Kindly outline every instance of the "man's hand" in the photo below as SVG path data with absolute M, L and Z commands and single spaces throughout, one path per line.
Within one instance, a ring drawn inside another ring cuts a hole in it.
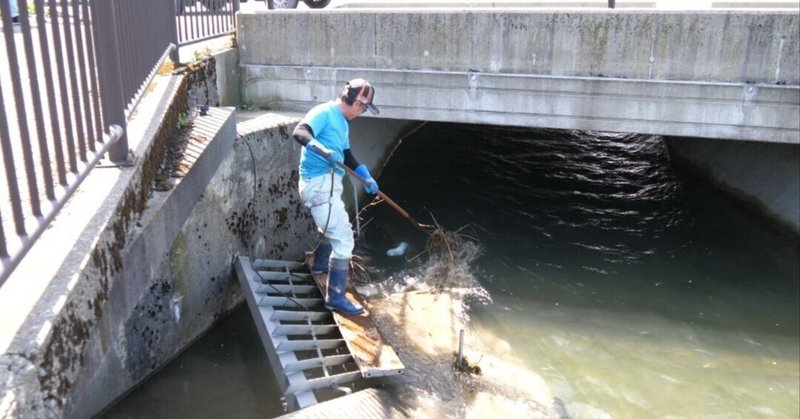
M 373 179 L 365 165 L 362 164 L 356 167 L 355 172 L 359 176 L 364 180 L 364 190 L 368 193 L 373 195 L 377 194 L 379 190 L 377 182 Z

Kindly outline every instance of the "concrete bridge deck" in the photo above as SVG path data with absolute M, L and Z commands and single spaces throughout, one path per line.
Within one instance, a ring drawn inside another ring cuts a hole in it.
M 366 77 L 379 87 L 376 100 L 383 110 L 380 118 L 493 124 L 627 132 L 800 144 L 800 45 L 798 38 L 798 13 L 787 11 L 754 12 L 634 10 L 502 10 L 498 9 L 450 10 L 337 10 L 271 13 L 244 12 L 239 15 L 239 36 L 243 102 L 259 108 L 300 111 L 335 95 L 343 82 L 352 77 Z

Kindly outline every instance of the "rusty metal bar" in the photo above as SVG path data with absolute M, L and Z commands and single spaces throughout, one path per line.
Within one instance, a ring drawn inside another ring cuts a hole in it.
M 2 148 L 3 157 L 9 196 L 14 222 L 17 232 L 22 229 L 24 235 L 24 220 L 22 216 L 21 197 L 18 184 L 16 180 L 16 169 L 13 156 L 13 152 L 5 109 L 0 107 L 0 144 Z M 5 257 L 9 254 L 6 245 L 5 233 L 3 233 L 3 242 L 1 256 Z M 4 28 L 6 19 L 10 22 L 10 18 L 6 18 L 8 15 L 5 10 L 2 12 Z M 5 103 L 2 90 L 2 85 L 0 85 L 0 102 Z
M 97 135 L 96 141 L 103 142 L 104 138 L 102 134 L 103 130 L 103 123 L 100 105 L 100 101 L 98 77 L 95 43 L 93 27 L 91 24 L 91 12 L 89 5 L 93 0 L 82 1 L 85 31 L 87 41 L 86 46 L 88 65 L 90 73 L 89 79 L 91 84 L 91 97 L 93 121 L 93 127 L 92 132 Z
M 22 157 L 26 175 L 29 203 L 34 214 L 41 215 L 41 209 L 36 180 L 29 130 L 27 114 L 25 107 L 24 100 L 18 100 L 24 98 L 21 80 L 20 67 L 11 19 L 7 18 L 8 14 L 8 6 L 6 5 L 3 12 L 3 28 L 12 82 L 12 90 L 15 97 L 20 99 L 14 101 L 20 133 L 20 140 L 22 148 Z M 27 233 L 21 213 L 19 216 L 15 215 L 15 226 L 17 234 L 23 235 Z M 25 7 L 20 7 L 20 20 L 27 17 L 27 11 Z M 28 32 L 31 30 L 28 25 Z
M 22 27 L 23 41 L 25 52 L 26 64 L 31 94 L 31 98 L 34 110 L 42 109 L 42 101 L 39 86 L 38 76 L 36 61 L 34 55 L 33 38 L 32 40 L 30 23 L 27 10 L 20 10 L 20 22 Z M 48 199 L 54 199 L 54 189 L 52 171 L 50 164 L 50 158 L 46 141 L 47 135 L 45 131 L 43 115 L 41 112 L 33 112 L 33 116 L 36 129 L 36 135 L 42 168 L 40 172 L 44 182 L 45 192 Z M 34 215 L 41 215 L 41 208 L 34 208 Z M 38 185 L 36 185 L 36 192 L 38 196 Z
M 92 17 L 95 28 L 95 38 L 97 42 L 95 46 L 98 59 L 98 76 L 102 102 L 102 112 L 104 116 L 104 126 L 115 124 L 124 128 L 126 120 L 125 113 L 125 98 L 123 92 L 121 66 L 119 52 L 118 32 L 116 22 L 116 1 L 101 1 L 94 3 L 94 11 Z M 128 156 L 127 135 L 123 132 L 122 137 L 109 151 L 109 157 L 111 161 L 118 162 L 126 161 Z
M 51 18 L 51 32 L 54 42 L 54 49 L 57 68 L 54 73 L 58 75 L 59 93 L 61 105 L 60 110 L 63 116 L 63 128 L 59 129 L 59 133 L 63 132 L 66 145 L 66 156 L 69 162 L 69 172 L 77 173 L 78 169 L 75 147 L 72 134 L 73 130 L 72 123 L 72 110 L 69 103 L 69 97 L 67 89 L 67 70 L 65 67 L 64 48 L 68 45 L 62 42 L 59 13 L 56 0 L 49 0 Z M 62 184 L 67 185 L 66 177 Z
M 62 143 L 61 129 L 56 104 L 55 89 L 53 77 L 45 77 L 45 88 L 48 106 L 50 127 L 50 134 L 52 137 L 53 150 L 55 153 L 55 159 L 58 182 L 61 185 L 67 185 L 66 171 Z M 39 32 L 40 49 L 42 52 L 42 65 L 44 74 L 50 75 L 54 74 L 50 57 L 50 49 L 47 40 L 47 28 L 45 24 L 44 13 L 37 13 L 36 19 Z M 36 10 L 45 10 L 44 0 L 36 0 Z
M 75 49 L 76 45 L 74 30 L 74 26 L 68 25 L 71 20 L 68 11 L 69 10 L 67 0 L 62 0 L 61 7 L 64 31 L 65 42 L 67 45 L 66 51 L 70 90 L 70 97 L 73 101 L 68 105 L 75 109 L 80 110 L 80 87 L 78 81 L 78 74 L 76 53 Z M 76 112 L 74 120 L 75 126 L 75 130 L 71 133 L 78 147 L 78 157 L 80 161 L 87 162 L 87 149 L 85 140 L 83 136 L 84 129 L 82 120 Z
M 96 140 L 92 128 L 90 94 L 89 82 L 88 78 L 89 72 L 86 53 L 84 48 L 85 38 L 82 21 L 87 20 L 87 16 L 82 14 L 79 4 L 73 0 L 71 3 L 75 37 L 76 53 L 80 91 L 80 100 L 75 108 L 82 109 L 83 120 L 81 124 L 86 129 L 79 134 L 82 141 L 84 141 L 88 150 L 94 153 Z

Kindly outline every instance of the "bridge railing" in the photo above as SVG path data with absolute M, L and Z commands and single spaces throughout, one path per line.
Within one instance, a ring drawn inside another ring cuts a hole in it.
M 110 162 L 122 165 L 131 164 L 125 132 L 128 121 L 159 67 L 171 55 L 176 63 L 178 47 L 231 33 L 235 26 L 235 14 L 239 7 L 239 0 L 1 0 L 0 6 L 3 41 L 0 47 L 0 145 L 3 155 L 0 172 L 0 281 L 1 286 L 87 175 L 107 152 Z

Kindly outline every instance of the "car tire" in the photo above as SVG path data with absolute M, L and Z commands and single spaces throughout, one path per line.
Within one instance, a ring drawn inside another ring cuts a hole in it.
M 294 9 L 297 7 L 299 0 L 267 0 L 269 9 Z
M 320 9 L 325 7 L 329 4 L 331 0 L 303 0 L 303 1 L 309 8 L 316 9 Z

